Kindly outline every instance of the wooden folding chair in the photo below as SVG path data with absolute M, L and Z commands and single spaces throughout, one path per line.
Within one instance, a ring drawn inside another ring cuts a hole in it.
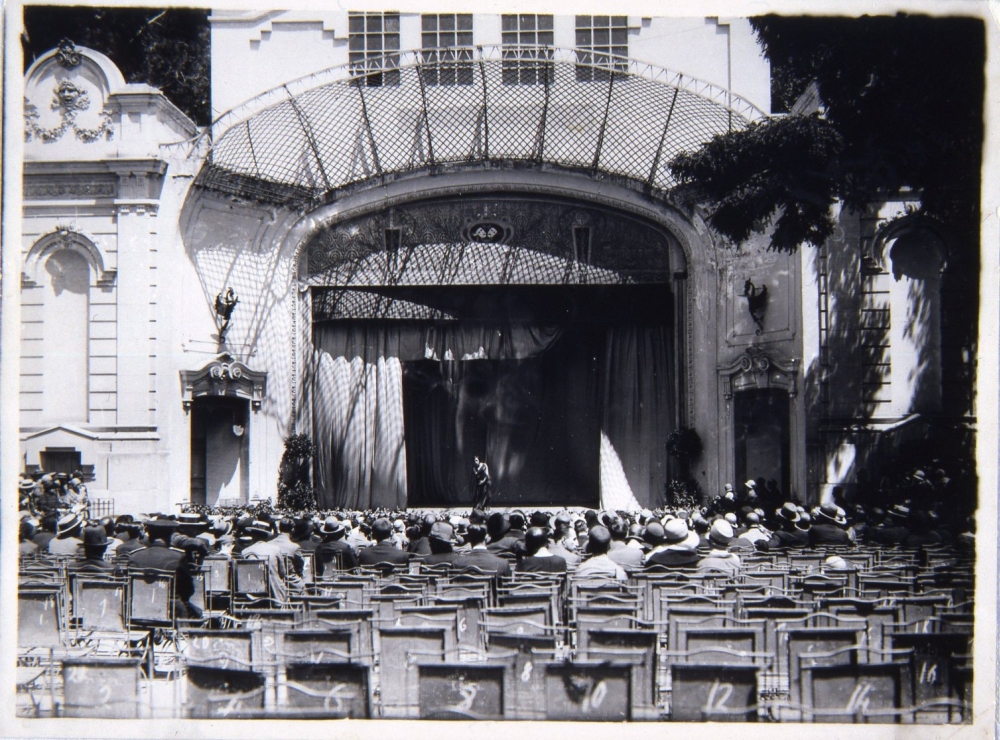
M 498 720 L 505 718 L 504 688 L 506 667 L 502 665 L 462 663 L 447 663 L 434 665 L 426 664 L 418 665 L 418 689 L 419 717 L 423 719 Z
M 904 632 L 891 635 L 889 639 L 893 651 L 908 650 L 912 655 L 911 675 L 913 683 L 912 691 L 916 708 L 915 719 L 919 722 L 946 722 L 961 721 L 965 720 L 962 670 L 966 668 L 966 656 L 971 652 L 971 635 L 956 632 L 920 633 Z
M 810 722 L 886 723 L 912 723 L 913 706 L 908 660 L 886 662 L 848 663 L 840 662 L 802 666 L 802 720 Z
M 76 718 L 134 719 L 139 717 L 139 695 L 140 659 L 87 658 L 67 658 L 62 661 L 63 693 L 62 716 Z
M 277 708 L 283 716 L 293 718 L 340 718 L 367 719 L 371 717 L 371 697 L 370 668 L 366 665 L 341 662 L 324 662 L 311 659 L 303 661 L 291 661 L 284 663 L 278 674 L 277 695 Z
M 445 628 L 427 627 L 386 627 L 378 629 L 380 702 L 379 713 L 382 718 L 417 718 L 419 714 L 419 674 L 418 663 L 442 663 L 445 659 Z
M 626 662 L 587 661 L 551 662 L 545 665 L 545 696 L 546 718 L 550 720 L 595 721 L 627 721 L 632 719 L 631 709 L 632 705 L 632 665 Z
M 676 663 L 671 666 L 671 691 L 670 716 L 672 721 L 710 721 L 747 722 L 756 721 L 758 717 L 758 673 L 760 669 L 757 665 L 734 665 L 730 663 L 703 663 L 699 660 L 691 663 Z
M 585 650 L 578 651 L 578 656 L 584 660 L 628 662 L 632 665 L 631 688 L 632 720 L 650 721 L 660 719 L 657 703 L 659 662 L 658 657 L 658 636 L 656 632 L 627 629 L 602 628 L 590 630 Z

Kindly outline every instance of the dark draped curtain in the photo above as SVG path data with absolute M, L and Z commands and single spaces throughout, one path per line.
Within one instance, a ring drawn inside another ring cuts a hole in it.
M 673 427 L 675 395 L 669 311 L 640 311 L 634 322 L 623 322 L 621 300 L 588 306 L 589 313 L 564 322 L 488 321 L 327 320 L 314 322 L 313 432 L 316 445 L 315 482 L 321 507 L 469 506 L 472 496 L 471 478 L 472 458 L 476 454 L 488 463 L 494 484 L 493 505 L 580 505 L 618 508 L 658 505 L 667 479 L 665 439 Z
M 667 480 L 666 438 L 674 427 L 674 384 L 670 345 L 671 331 L 667 325 L 653 326 L 618 326 L 607 330 L 601 377 L 602 449 L 601 483 L 603 507 L 610 508 L 654 507 L 660 504 Z

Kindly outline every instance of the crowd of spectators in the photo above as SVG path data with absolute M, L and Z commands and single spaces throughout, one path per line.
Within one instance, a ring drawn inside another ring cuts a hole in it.
M 557 510 L 387 510 L 279 510 L 267 502 L 253 506 L 218 508 L 190 505 L 180 514 L 123 515 L 88 521 L 81 507 L 81 484 L 52 477 L 37 484 L 36 506 L 22 510 L 19 545 L 21 556 L 49 555 L 73 559 L 70 568 L 102 572 L 120 572 L 126 567 L 176 571 L 178 609 L 194 611 L 187 600 L 193 591 L 190 574 L 208 555 L 267 559 L 273 597 L 280 602 L 302 587 L 303 553 L 312 552 L 316 577 L 335 569 L 353 571 L 363 568 L 408 568 L 411 560 L 458 569 L 473 568 L 500 576 L 518 572 L 571 573 L 624 580 L 635 569 L 674 569 L 739 574 L 744 555 L 761 551 L 868 545 L 911 548 L 950 544 L 970 550 L 974 544 L 974 519 L 949 515 L 947 501 L 928 502 L 902 501 L 886 509 L 856 504 L 847 509 L 833 501 L 808 509 L 789 500 L 763 508 L 756 481 L 748 481 L 739 494 L 730 484 L 706 506 L 633 511 Z M 823 563 L 824 570 L 850 569 L 850 563 L 834 553 Z

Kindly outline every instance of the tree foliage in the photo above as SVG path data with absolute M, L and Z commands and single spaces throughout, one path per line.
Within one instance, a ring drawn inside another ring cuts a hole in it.
M 829 206 L 838 199 L 855 209 L 911 189 L 920 199 L 922 213 L 968 233 L 978 222 L 980 164 L 983 128 L 985 30 L 981 20 L 969 18 L 934 18 L 901 15 L 893 17 L 836 18 L 764 16 L 751 21 L 775 77 L 776 109 L 788 109 L 811 81 L 816 83 L 822 107 L 820 114 L 779 117 L 715 138 L 697 151 L 676 157 L 670 167 L 682 186 L 703 196 L 710 208 L 710 222 L 721 233 L 740 244 L 771 219 L 774 227 L 771 247 L 792 251 L 801 243 L 821 244 L 833 230 Z
M 199 125 L 210 123 L 210 33 L 207 10 L 192 8 L 171 8 L 52 6 L 29 6 L 24 7 L 24 30 L 22 37 L 25 69 L 39 57 L 57 46 L 61 39 L 68 38 L 78 45 L 94 49 L 110 57 L 122 72 L 127 82 L 142 82 L 161 89 L 168 98 Z

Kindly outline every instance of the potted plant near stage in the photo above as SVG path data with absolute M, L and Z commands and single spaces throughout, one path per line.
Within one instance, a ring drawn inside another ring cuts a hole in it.
M 285 448 L 280 465 L 278 487 L 278 507 L 294 510 L 305 510 L 314 508 L 316 503 L 315 492 L 310 481 L 311 462 L 314 454 L 314 447 L 309 437 L 304 434 L 293 434 L 285 439 Z
M 702 442 L 698 433 L 695 429 L 688 427 L 679 427 L 669 434 L 666 441 L 667 454 L 678 462 L 675 466 L 670 466 L 676 470 L 676 476 L 667 483 L 665 494 L 666 503 L 670 506 L 687 506 L 700 496 L 700 488 L 695 480 L 690 478 L 690 465 L 702 455 Z

